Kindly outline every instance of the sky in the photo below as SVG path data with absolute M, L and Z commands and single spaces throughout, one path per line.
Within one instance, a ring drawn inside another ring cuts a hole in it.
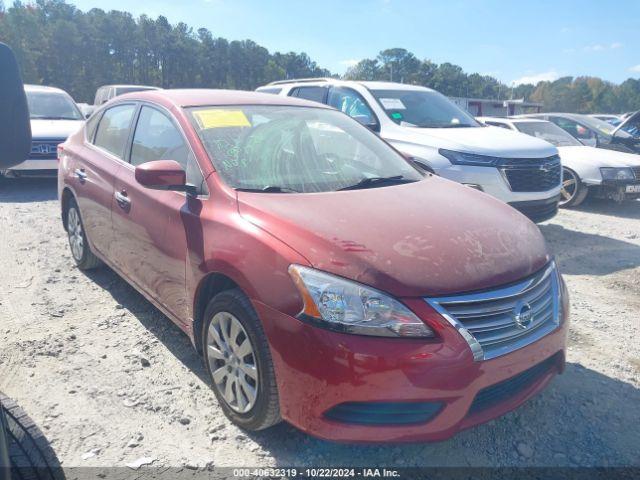
M 491 75 L 510 85 L 556 79 L 562 76 L 592 75 L 618 83 L 630 77 L 640 78 L 640 1 L 633 0 L 609 2 L 592 0 L 573 1 L 527 0 L 313 0 L 121 0 L 66 0 L 84 11 L 98 6 L 104 10 L 126 10 L 137 16 L 143 13 L 153 17 L 164 14 L 172 24 L 183 21 L 196 30 L 202 27 L 230 40 L 251 39 L 272 51 L 304 51 L 321 66 L 341 74 L 351 65 L 364 58 L 374 58 L 383 48 L 404 47 L 421 59 L 458 64 L 467 72 Z

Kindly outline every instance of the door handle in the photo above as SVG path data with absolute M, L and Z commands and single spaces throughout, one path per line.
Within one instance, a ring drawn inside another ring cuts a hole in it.
M 124 209 L 128 209 L 129 208 L 131 204 L 131 200 L 128 198 L 126 190 L 121 190 L 123 191 L 117 192 L 115 193 L 115 197 L 116 201 L 120 207 Z
M 74 172 L 75 176 L 82 182 L 83 182 L 86 180 L 87 176 L 87 174 L 84 169 L 80 168 L 82 169 L 75 169 Z

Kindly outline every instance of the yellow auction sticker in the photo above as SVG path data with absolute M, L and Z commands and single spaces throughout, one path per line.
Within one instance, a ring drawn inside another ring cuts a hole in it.
M 206 129 L 232 127 L 250 127 L 251 124 L 242 110 L 212 109 L 195 111 L 193 114 L 201 129 Z

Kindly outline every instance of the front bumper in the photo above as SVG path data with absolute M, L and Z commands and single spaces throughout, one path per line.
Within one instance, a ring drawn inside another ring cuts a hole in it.
M 446 167 L 438 169 L 436 173 L 443 177 L 463 184 L 480 186 L 484 192 L 507 203 L 538 201 L 545 201 L 559 196 L 561 188 L 559 182 L 557 186 L 550 190 L 538 192 L 515 192 L 511 190 L 503 175 L 498 168 L 492 167 L 450 165 Z
M 593 195 L 599 198 L 609 199 L 621 202 L 628 199 L 635 199 L 640 198 L 640 179 L 635 180 L 603 180 L 601 184 L 592 186 L 589 187 Z
M 389 339 L 343 334 L 316 328 L 254 300 L 254 305 L 262 321 L 270 344 L 280 396 L 280 407 L 283 418 L 307 433 L 325 439 L 344 442 L 404 442 L 445 440 L 462 430 L 487 421 L 513 410 L 546 386 L 554 375 L 564 369 L 564 351 L 568 324 L 566 320 L 556 329 L 536 342 L 506 355 L 487 361 L 474 361 L 470 348 L 458 332 L 421 299 L 403 300 L 420 318 L 427 319 L 437 332 L 439 340 Z M 355 402 L 434 402 L 439 404 L 436 414 L 424 423 L 374 425 L 347 423 L 328 418 L 327 413 L 338 406 Z M 545 370 L 537 373 L 536 377 L 511 394 L 481 408 L 476 408 L 478 398 L 492 392 L 492 388 L 546 361 Z M 568 318 L 568 306 L 564 302 L 564 319 Z
M 557 214 L 558 210 L 559 195 L 554 197 L 546 199 L 520 202 L 510 202 L 509 205 L 516 209 L 533 221 L 533 222 L 538 223 L 551 219 Z
M 55 159 L 28 159 L 17 165 L 10 168 L 8 171 L 24 172 L 47 171 L 57 172 L 58 166 L 58 160 L 54 158 Z

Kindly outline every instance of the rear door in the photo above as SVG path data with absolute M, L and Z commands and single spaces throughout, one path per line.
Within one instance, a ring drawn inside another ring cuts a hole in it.
M 137 107 L 132 102 L 111 107 L 100 115 L 96 115 L 88 122 L 84 147 L 75 162 L 71 181 L 81 213 L 85 230 L 92 248 L 100 254 L 110 259 L 113 236 L 111 217 L 111 205 L 113 197 L 115 174 L 122 164 L 132 121 Z
M 143 104 L 137 116 L 128 155 L 129 163 L 122 166 L 117 175 L 115 185 L 113 206 L 114 246 L 119 267 L 126 276 L 181 322 L 186 322 L 189 316 L 189 306 L 186 300 L 185 272 L 187 256 L 187 245 L 184 217 L 196 216 L 202 207 L 201 199 L 187 196 L 184 192 L 164 191 L 145 188 L 135 180 L 135 166 L 154 160 L 174 160 L 181 164 L 187 173 L 187 182 L 197 186 L 201 195 L 206 195 L 203 176 L 198 166 L 193 153 L 180 128 L 169 112 L 159 107 Z

